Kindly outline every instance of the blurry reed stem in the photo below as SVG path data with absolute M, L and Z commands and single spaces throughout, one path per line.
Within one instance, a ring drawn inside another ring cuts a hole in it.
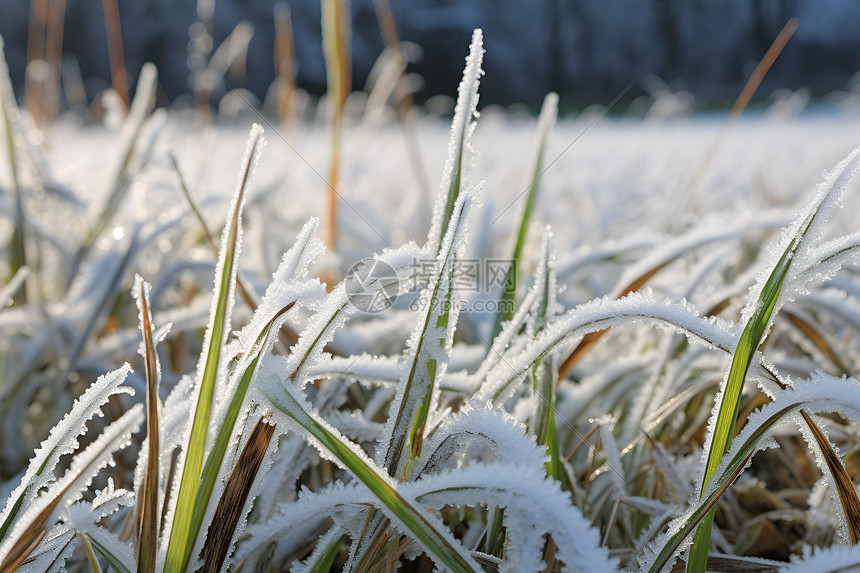
M 102 0 L 108 46 L 108 52 L 111 71 L 112 87 L 122 99 L 126 109 L 128 109 L 130 100 L 122 39 L 122 34 L 118 0 Z
M 336 248 L 337 210 L 337 187 L 339 183 L 339 167 L 344 105 L 351 88 L 350 35 L 349 9 L 348 0 L 322 0 L 322 22 L 324 51 L 327 75 L 328 95 L 332 118 L 331 161 L 329 177 L 329 202 L 327 214 L 326 243 L 333 252 Z
M 285 2 L 279 2 L 274 8 L 275 39 L 274 50 L 275 70 L 277 81 L 278 118 L 280 122 L 291 126 L 295 124 L 296 109 L 295 102 L 295 84 L 293 64 L 293 35 L 290 8 Z
M 29 18 L 27 42 L 27 68 L 31 71 L 30 66 L 36 62 L 44 58 L 45 38 L 47 19 L 47 0 L 31 0 Z M 29 74 L 25 74 L 25 105 L 35 124 L 40 125 L 42 121 L 42 84 Z
M 59 95 L 62 59 L 64 28 L 64 22 L 66 6 L 66 0 L 51 0 L 47 17 L 45 56 L 51 76 L 49 90 L 42 89 L 42 105 L 45 123 L 53 123 L 59 113 Z
M 705 172 L 715 156 L 716 152 L 728 130 L 747 107 L 753 95 L 758 88 L 761 82 L 796 30 L 798 25 L 797 17 L 792 17 L 786 23 L 750 76 L 733 106 L 727 119 L 723 124 L 695 171 L 686 188 L 684 197 L 689 198 L 695 190 Z

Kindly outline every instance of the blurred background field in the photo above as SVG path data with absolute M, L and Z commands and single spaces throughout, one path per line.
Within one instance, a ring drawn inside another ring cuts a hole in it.
M 635 82 L 626 101 L 657 93 L 664 87 L 694 95 L 700 107 L 729 106 L 760 58 L 789 17 L 796 16 L 802 24 L 765 79 L 759 95 L 762 100 L 778 89 L 807 89 L 814 100 L 855 88 L 857 82 L 851 78 L 860 68 L 860 7 L 850 0 L 695 0 L 626 0 L 588 1 L 540 0 L 524 3 L 513 0 L 413 0 L 391 3 L 390 14 L 401 40 L 410 43 L 408 71 L 419 102 L 438 94 L 453 95 L 462 68 L 463 50 L 474 27 L 484 28 L 487 52 L 481 101 L 500 104 L 525 103 L 535 109 L 547 91 L 560 93 L 562 109 L 579 109 L 591 103 L 606 103 L 629 83 Z M 151 60 L 159 68 L 159 105 L 191 106 L 195 82 L 208 83 L 214 104 L 232 87 L 244 89 L 255 104 L 264 101 L 282 64 L 284 31 L 291 30 L 291 63 L 297 86 L 316 97 L 327 91 L 322 42 L 320 2 L 312 0 L 201 0 L 136 2 L 132 0 L 1 0 L 0 34 L 4 37 L 12 79 L 19 95 L 23 95 L 28 61 L 30 83 L 64 81 L 60 94 L 64 105 L 86 105 L 112 83 L 109 47 L 115 16 L 119 15 L 127 80 L 133 86 L 143 63 Z M 354 0 L 350 5 L 353 86 L 362 88 L 386 43 L 378 21 L 378 0 Z M 231 69 L 225 78 L 196 75 L 226 38 L 232 38 L 231 63 L 223 52 L 215 65 Z

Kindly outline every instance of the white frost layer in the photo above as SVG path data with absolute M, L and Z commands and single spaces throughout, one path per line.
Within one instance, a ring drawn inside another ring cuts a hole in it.
M 545 566 L 540 559 L 544 533 L 551 533 L 558 547 L 558 556 L 567 566 L 567 571 L 616 572 L 618 563 L 609 557 L 609 551 L 600 544 L 599 533 L 570 501 L 569 495 L 561 490 L 557 482 L 545 478 L 545 472 L 512 464 L 498 462 L 486 465 L 475 465 L 415 482 L 404 482 L 399 488 L 422 504 L 438 509 L 446 505 L 471 505 L 483 503 L 505 507 L 505 523 L 512 538 L 511 549 L 502 570 L 511 573 L 519 572 L 541 571 Z
M 71 411 L 53 428 L 49 436 L 36 451 L 20 484 L 11 494 L 0 517 L 0 522 L 4 522 L 10 514 L 17 499 L 23 495 L 22 509 L 31 507 L 34 499 L 42 488 L 54 482 L 56 478 L 54 471 L 61 456 L 74 452 L 80 446 L 76 438 L 86 432 L 86 422 L 97 414 L 101 415 L 100 408 L 112 395 L 124 393 L 133 395 L 133 389 L 120 386 L 131 369 L 127 363 L 119 369 L 98 378 L 74 404 Z M 10 529 L 4 543 L 0 544 L 0 560 L 6 555 L 14 542 L 13 529 L 23 522 L 26 511 L 20 511 L 11 524 Z M 44 469 L 39 473 L 43 465 Z
M 702 318 L 691 304 L 683 300 L 677 301 L 655 299 L 648 288 L 618 300 L 605 297 L 579 306 L 547 325 L 539 337 L 517 356 L 496 366 L 488 375 L 477 396 L 479 400 L 495 400 L 515 380 L 526 372 L 530 365 L 564 342 L 589 333 L 624 324 L 647 324 L 675 329 L 687 335 L 690 340 L 731 352 L 736 347 L 738 332 L 732 324 L 716 317 Z

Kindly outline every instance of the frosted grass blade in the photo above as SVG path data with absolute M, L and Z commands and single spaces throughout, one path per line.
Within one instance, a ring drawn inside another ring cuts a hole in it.
M 264 141 L 261 127 L 255 123 L 251 130 L 246 153 L 240 173 L 238 189 L 231 207 L 231 215 L 224 229 L 221 254 L 216 270 L 216 283 L 210 321 L 198 370 L 199 379 L 196 404 L 183 466 L 164 569 L 172 571 L 184 571 L 190 558 L 193 545 L 190 538 L 190 531 L 195 499 L 199 485 L 214 393 L 220 366 L 222 350 L 229 327 L 229 316 L 232 305 L 240 246 L 241 228 L 241 215 L 247 184 Z
M 699 502 L 677 521 L 662 541 L 651 548 L 656 555 L 647 555 L 639 562 L 651 573 L 658 573 L 665 568 L 678 550 L 682 548 L 685 540 L 711 513 L 718 499 L 747 466 L 750 459 L 758 449 L 773 446 L 766 441 L 769 432 L 795 410 L 802 408 L 811 413 L 839 412 L 852 420 L 860 419 L 860 390 L 853 380 L 840 379 L 817 373 L 811 380 L 799 382 L 794 389 L 789 389 L 751 416 L 742 432 L 733 440 L 732 445 L 720 464 L 712 473 L 712 479 L 704 486 Z M 694 540 L 691 551 L 695 551 L 698 540 Z
M 550 534 L 558 547 L 560 560 L 572 565 L 568 570 L 610 573 L 618 571 L 616 560 L 610 557 L 608 549 L 599 544 L 599 533 L 572 503 L 569 494 L 560 490 L 556 481 L 543 478 L 542 468 L 496 461 L 488 464 L 475 464 L 426 479 L 405 484 L 403 489 L 421 503 L 435 509 L 448 505 L 460 504 L 469 506 L 480 503 L 504 506 L 510 546 L 500 571 L 544 571 L 543 559 L 544 534 Z
M 86 422 L 96 415 L 112 395 L 121 393 L 134 394 L 133 388 L 121 386 L 131 369 L 127 364 L 119 369 L 100 377 L 81 397 L 76 400 L 71 410 L 52 430 L 49 436 L 35 453 L 20 484 L 11 494 L 0 516 L 3 521 L 0 531 L 0 557 L 4 556 L 10 548 L 10 540 L 6 539 L 6 535 L 18 518 L 23 504 L 31 505 L 40 490 L 54 482 L 56 478 L 54 471 L 61 457 L 75 451 L 79 444 L 77 438 L 86 431 Z
M 137 537 L 136 556 L 138 564 L 138 573 L 154 573 L 156 568 L 155 557 L 157 552 L 158 526 L 160 520 L 158 510 L 159 484 L 159 405 L 158 389 L 160 382 L 160 369 L 152 334 L 152 320 L 149 304 L 149 295 L 150 287 L 139 275 L 136 277 L 134 290 L 138 304 L 144 348 L 146 383 L 146 422 L 147 430 L 146 439 L 148 446 L 146 468 L 138 494 L 137 511 Z
M 801 408 L 799 412 L 813 436 L 821 452 L 824 462 L 829 470 L 845 516 L 846 527 L 851 544 L 857 545 L 860 540 L 860 504 L 856 490 L 844 464 L 827 437 L 807 412 Z
M 691 339 L 728 352 L 736 345 L 737 337 L 728 323 L 715 317 L 705 319 L 699 316 L 697 310 L 685 301 L 656 300 L 649 290 L 631 294 L 619 300 L 597 299 L 577 307 L 549 323 L 533 342 L 520 353 L 506 361 L 498 363 L 488 374 L 476 396 L 480 401 L 497 401 L 511 389 L 513 384 L 526 374 L 536 361 L 544 357 L 559 345 L 575 337 L 621 324 L 648 324 L 676 329 Z
M 475 127 L 473 117 L 477 117 L 478 91 L 482 71 L 481 66 L 484 51 L 482 29 L 474 29 L 469 54 L 467 58 L 462 80 L 458 88 L 458 97 L 448 147 L 448 156 L 434 207 L 432 223 L 428 238 L 427 248 L 436 254 L 440 249 L 462 185 L 464 168 L 470 165 L 475 154 L 471 144 L 471 137 Z

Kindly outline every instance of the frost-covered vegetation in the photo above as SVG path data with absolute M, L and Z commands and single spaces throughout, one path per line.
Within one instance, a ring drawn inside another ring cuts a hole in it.
M 712 162 L 702 162 L 720 122 L 634 123 L 588 116 L 556 123 L 557 97 L 549 94 L 537 123 L 486 111 L 476 130 L 483 38 L 475 31 L 450 131 L 430 116 L 417 123 L 418 146 L 442 173 L 434 201 L 422 192 L 422 174 L 384 108 L 346 106 L 340 181 L 324 182 L 330 133 L 307 125 L 251 127 L 243 156 L 235 127 L 204 125 L 153 107 L 156 71 L 145 66 L 132 107 L 117 132 L 60 123 L 42 142 L 15 104 L 4 68 L 0 72 L 6 159 L 2 167 L 6 285 L 1 292 L 0 487 L 0 571 L 112 570 L 119 571 L 510 571 L 663 571 L 687 561 L 688 570 L 833 570 L 860 566 L 860 506 L 856 490 L 860 388 L 855 381 L 860 324 L 857 211 L 858 194 L 850 182 L 860 160 L 855 119 L 846 116 L 793 119 L 768 118 L 735 125 Z M 339 217 L 326 217 L 333 253 L 318 236 L 328 195 L 340 203 Z M 206 229 L 224 223 L 219 242 Z

